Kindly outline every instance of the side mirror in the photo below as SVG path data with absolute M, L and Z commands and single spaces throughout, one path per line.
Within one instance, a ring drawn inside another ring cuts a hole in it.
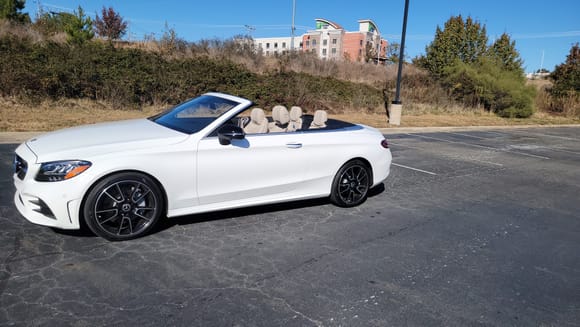
M 228 145 L 232 143 L 230 142 L 234 139 L 240 140 L 245 138 L 245 133 L 243 129 L 237 126 L 228 124 L 222 127 L 218 130 L 218 138 L 221 145 Z

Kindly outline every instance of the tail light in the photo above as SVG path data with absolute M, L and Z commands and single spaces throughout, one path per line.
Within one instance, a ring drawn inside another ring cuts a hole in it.
M 383 139 L 381 142 L 381 146 L 386 149 L 390 148 L 389 147 L 389 145 L 386 139 Z

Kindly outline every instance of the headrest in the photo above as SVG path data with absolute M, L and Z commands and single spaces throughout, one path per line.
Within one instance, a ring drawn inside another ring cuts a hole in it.
M 290 116 L 290 120 L 295 121 L 301 118 L 303 114 L 301 107 L 297 106 L 292 106 L 289 114 Z
M 280 124 L 286 124 L 290 121 L 290 117 L 288 111 L 286 107 L 281 105 L 277 105 L 273 107 L 272 112 L 272 117 L 274 121 Z
M 251 112 L 251 121 L 252 121 L 260 125 L 265 118 L 265 114 L 263 109 L 259 108 L 253 108 Z
M 324 126 L 327 120 L 328 120 L 326 111 L 322 110 L 316 110 L 313 119 L 313 123 L 318 126 Z

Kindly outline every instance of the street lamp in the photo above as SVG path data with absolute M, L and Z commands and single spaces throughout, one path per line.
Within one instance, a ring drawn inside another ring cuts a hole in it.
M 395 98 L 392 102 L 390 110 L 389 119 L 389 123 L 395 125 L 400 125 L 401 116 L 402 108 L 402 103 L 400 99 L 400 90 L 404 57 L 405 40 L 406 32 L 407 19 L 408 13 L 409 0 L 405 0 L 404 16 L 402 30 L 401 42 L 399 58 Z

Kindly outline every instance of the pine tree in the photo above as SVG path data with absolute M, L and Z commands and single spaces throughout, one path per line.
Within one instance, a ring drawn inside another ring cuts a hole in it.
M 552 94 L 556 96 L 564 96 L 571 92 L 578 94 L 580 94 L 580 47 L 579 43 L 575 43 L 571 48 L 565 62 L 556 66 L 554 72 L 550 75 L 554 82 L 552 90 Z
M 445 24 L 443 29 L 437 26 L 434 40 L 426 47 L 426 53 L 425 57 L 418 61 L 428 70 L 437 77 L 441 77 L 445 74 L 445 70 L 453 65 L 456 60 L 466 63 L 474 63 L 485 54 L 487 47 L 487 38 L 485 26 L 469 17 L 465 21 L 460 14 L 459 16 L 452 16 Z
M 25 6 L 25 0 L 0 0 L 0 19 L 5 19 L 16 22 L 25 23 L 30 23 L 30 16 L 26 13 L 21 13 L 21 11 Z
M 86 16 L 83 9 L 79 6 L 77 11 L 72 16 L 70 20 L 66 22 L 65 30 L 68 35 L 68 41 L 73 44 L 81 44 L 86 41 L 91 40 L 94 36 L 93 27 L 91 18 Z
M 503 33 L 491 46 L 488 51 L 488 55 L 500 65 L 502 69 L 523 74 L 524 72 L 522 66 L 523 62 L 518 52 L 515 47 L 515 41 L 512 41 L 507 33 Z

